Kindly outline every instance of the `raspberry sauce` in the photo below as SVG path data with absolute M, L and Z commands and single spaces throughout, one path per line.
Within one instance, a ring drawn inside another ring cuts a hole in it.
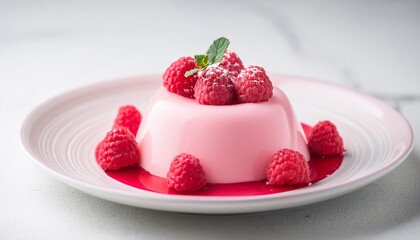
M 311 180 L 309 184 L 302 184 L 290 186 L 289 185 L 279 186 L 272 186 L 268 184 L 266 179 L 257 181 L 222 184 L 214 184 L 208 183 L 205 188 L 199 191 L 191 193 L 180 193 L 168 188 L 166 183 L 166 179 L 151 174 L 139 166 L 134 166 L 123 168 L 117 171 L 106 171 L 106 174 L 110 177 L 120 182 L 136 188 L 158 193 L 176 195 L 212 196 L 253 196 L 279 193 L 299 189 L 315 183 L 327 177 L 336 171 L 340 166 L 344 156 L 336 156 L 323 158 L 313 157 L 312 156 L 308 162 L 311 170 Z M 302 124 L 303 129 L 308 139 L 312 128 L 306 124 Z

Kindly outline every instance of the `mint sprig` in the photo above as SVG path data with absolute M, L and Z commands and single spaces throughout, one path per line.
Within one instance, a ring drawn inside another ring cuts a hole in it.
M 191 69 L 193 70 L 191 70 L 186 72 L 184 76 L 188 77 L 200 71 L 204 70 L 209 66 L 213 64 L 220 63 L 223 58 L 224 54 L 230 43 L 230 42 L 227 38 L 221 37 L 213 42 L 210 46 L 206 53 L 207 54 L 195 55 L 194 58 L 197 65 L 198 66 L 202 68 Z
M 225 52 L 228 47 L 230 43 L 229 40 L 223 37 L 221 37 L 213 42 L 213 43 L 209 48 L 207 52 L 208 55 L 209 53 L 209 62 L 211 62 L 211 64 L 217 63 L 221 61 Z

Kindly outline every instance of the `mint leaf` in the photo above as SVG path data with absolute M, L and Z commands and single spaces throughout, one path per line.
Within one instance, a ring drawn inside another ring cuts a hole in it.
M 206 66 L 203 68 L 198 68 L 187 71 L 184 75 L 186 77 L 188 77 L 196 73 L 197 72 L 204 70 L 204 69 L 208 67 Z
M 223 58 L 223 56 L 230 43 L 229 40 L 223 37 L 221 37 L 213 42 L 211 46 L 209 48 L 207 52 L 208 56 L 209 54 L 208 60 L 210 64 L 219 63 Z
M 202 68 L 198 68 L 187 71 L 183 76 L 188 77 L 200 71 L 204 70 L 209 66 L 213 64 L 221 62 L 223 58 L 224 54 L 230 43 L 230 42 L 227 38 L 221 37 L 213 42 L 206 53 L 207 54 L 196 55 L 194 56 L 197 66 L 201 67 Z
M 194 56 L 196 64 L 198 65 L 196 66 L 202 67 L 206 66 L 208 62 L 208 59 L 209 55 L 207 54 L 203 54 L 205 55 L 196 55 Z

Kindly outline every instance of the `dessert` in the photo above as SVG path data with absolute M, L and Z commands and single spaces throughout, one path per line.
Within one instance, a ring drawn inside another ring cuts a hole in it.
M 292 106 L 284 92 L 273 85 L 263 67 L 253 65 L 245 67 L 236 53 L 227 49 L 230 41 L 225 38 L 218 38 L 210 47 L 206 53 L 192 57 L 182 57 L 170 65 L 163 75 L 162 86 L 153 95 L 144 118 L 136 108 L 130 105 L 121 107 L 114 122 L 113 128 L 96 148 L 96 158 L 99 165 L 105 170 L 117 170 L 132 165 L 138 165 L 139 172 L 135 174 L 131 173 L 127 184 L 145 189 L 145 185 L 151 186 L 159 192 L 166 192 L 165 188 L 173 191 L 185 193 L 213 191 L 217 189 L 231 189 L 256 186 L 263 192 L 277 192 L 274 188 L 284 185 L 297 185 L 304 186 L 320 180 L 337 169 L 341 162 L 344 151 L 343 142 L 334 124 L 328 121 L 319 122 L 309 135 L 310 127 L 306 127 L 305 132 L 297 118 Z M 329 163 L 308 162 L 311 158 L 311 153 L 313 159 L 326 159 L 325 156 L 339 156 Z M 125 179 L 124 175 L 112 174 L 117 179 Z M 164 179 L 166 187 L 161 186 Z M 329 167 L 321 169 L 322 165 Z
M 189 153 L 200 159 L 200 162 L 205 170 L 207 182 L 214 183 L 228 183 L 260 180 L 266 178 L 266 169 L 271 156 L 280 149 L 289 148 L 301 152 L 309 161 L 309 154 L 306 144 L 306 139 L 300 124 L 285 94 L 279 88 L 274 88 L 272 98 L 267 102 L 227 105 L 219 106 L 198 104 L 195 100 L 183 97 L 172 93 L 161 87 L 156 92 L 152 98 L 147 112 L 141 124 L 137 138 L 139 145 L 141 156 L 140 166 L 152 174 L 165 178 L 171 162 L 176 155 L 183 153 Z

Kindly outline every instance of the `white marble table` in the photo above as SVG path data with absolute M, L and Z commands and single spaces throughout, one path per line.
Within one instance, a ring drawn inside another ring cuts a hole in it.
M 420 234 L 420 145 L 416 144 L 406 161 L 386 176 L 359 190 L 334 199 L 298 208 L 249 215 L 213 216 L 168 213 L 131 207 L 107 201 L 85 194 L 57 181 L 39 169 L 24 152 L 19 139 L 20 125 L 29 111 L 48 98 L 77 87 L 114 78 L 162 72 L 176 57 L 203 52 L 212 40 L 224 35 L 232 41 L 231 48 L 241 56 L 245 64 L 259 64 L 271 72 L 312 77 L 361 91 L 383 99 L 405 115 L 412 125 L 416 137 L 420 135 L 420 1 L 414 1 L 234 1 L 230 2 L 166 1 L 145 2 L 139 1 L 0 1 L 0 160 L 0 239 L 233 239 L 268 239 L 272 238 L 295 239 L 417 239 Z

